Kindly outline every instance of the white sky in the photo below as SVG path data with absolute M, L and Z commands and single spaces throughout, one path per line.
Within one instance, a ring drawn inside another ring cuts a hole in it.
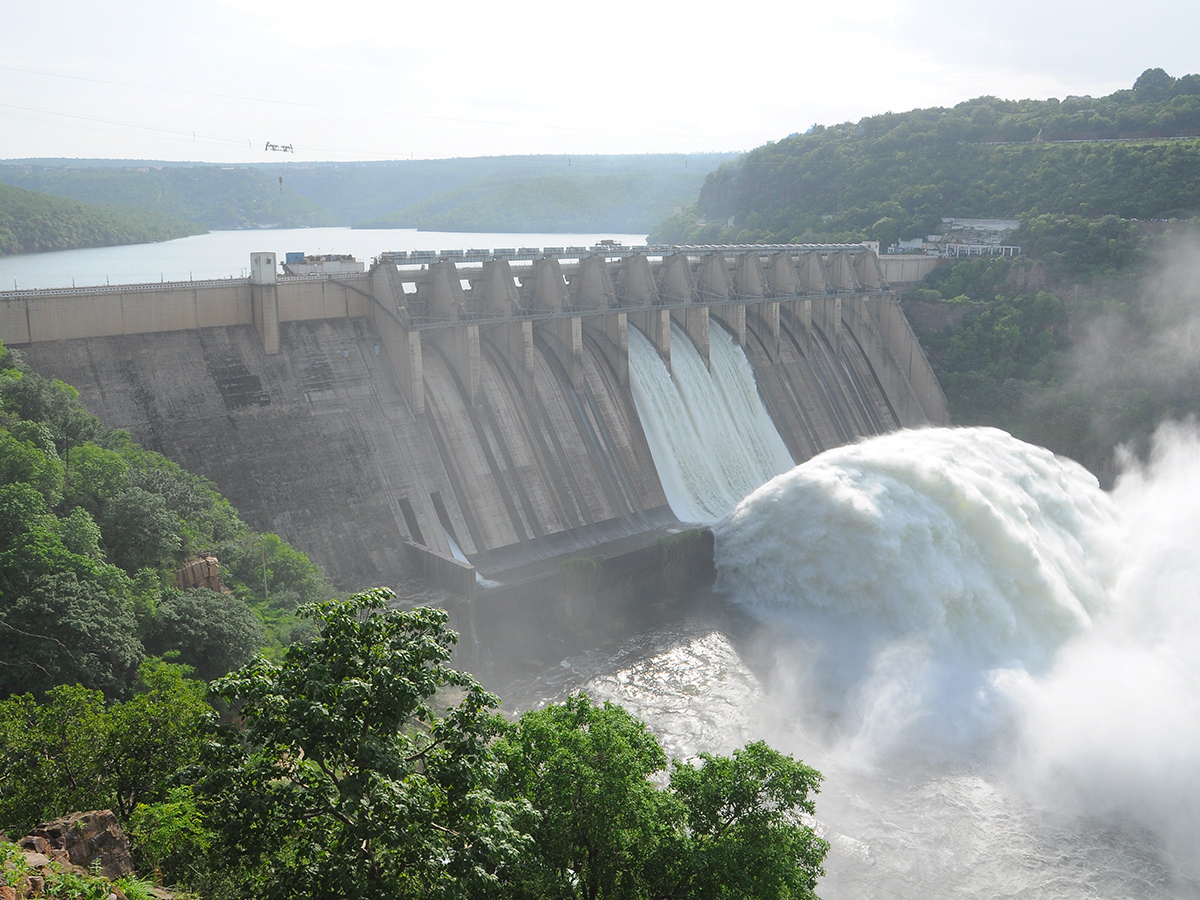
M 1200 3 L 1180 1 L 1010 0 L 1000 3 L 919 3 L 908 0 L 739 4 L 561 0 L 557 2 L 461 2 L 265 0 L 3 0 L 4 49 L 0 53 L 0 157 L 110 157 L 223 162 L 390 159 L 488 155 L 743 151 L 819 123 L 832 124 L 890 110 L 949 105 L 988 93 L 1009 99 L 1107 93 L 1130 86 L 1143 69 L 1160 66 L 1176 77 L 1200 69 L 1195 47 L 1200 28 Z M 265 152 L 267 142 L 294 145 L 295 155 Z

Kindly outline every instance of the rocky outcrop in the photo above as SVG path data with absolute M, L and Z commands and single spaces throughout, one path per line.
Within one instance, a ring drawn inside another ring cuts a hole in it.
M 211 554 L 191 561 L 175 572 L 177 587 L 183 590 L 199 587 L 218 592 L 223 591 L 219 575 L 219 563 L 217 557 Z
M 109 809 L 74 813 L 39 825 L 27 836 L 18 841 L 19 846 L 27 852 L 27 862 L 31 868 L 40 868 L 53 862 L 75 866 L 110 879 L 133 873 L 133 864 L 128 841 L 115 816 Z

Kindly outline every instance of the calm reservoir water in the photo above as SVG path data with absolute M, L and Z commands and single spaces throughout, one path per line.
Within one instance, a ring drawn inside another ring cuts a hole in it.
M 0 257 L 0 290 L 50 288 L 233 278 L 248 276 L 250 253 L 275 251 L 281 261 L 286 252 L 351 254 L 369 266 L 372 259 L 384 251 L 563 246 L 591 246 L 604 238 L 631 245 L 646 243 L 646 235 L 604 234 L 470 233 L 419 231 L 415 229 L 357 229 L 328 227 L 300 229 L 221 231 L 159 243 L 85 249 Z

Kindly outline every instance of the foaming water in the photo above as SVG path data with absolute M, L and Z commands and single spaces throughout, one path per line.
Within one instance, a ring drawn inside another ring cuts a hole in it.
M 1013 690 L 1021 709 L 1021 764 L 1038 790 L 1065 807 L 1085 814 L 1128 817 L 1157 834 L 1199 894 L 1195 881 L 1200 875 L 1200 661 L 1200 434 L 1194 426 L 1169 425 L 1159 429 L 1148 464 L 1129 461 L 1112 494 L 1121 518 L 1110 610 L 1085 634 L 1065 647 L 1048 676 L 1019 684 Z
M 1021 667 L 1042 667 L 1064 639 L 1086 628 L 1106 602 L 1108 576 L 1102 563 L 1111 557 L 1116 518 L 1113 504 L 1084 469 L 994 429 L 928 429 L 900 432 L 828 451 L 757 488 L 717 528 L 717 562 L 722 586 L 759 612 L 816 613 L 871 636 L 910 637 L 973 662 L 993 664 L 1014 658 Z
M 706 366 L 691 342 L 679 326 L 671 325 L 672 374 L 647 338 L 635 328 L 629 328 L 630 381 L 635 403 L 665 493 L 674 515 L 684 522 L 710 523 L 729 513 L 745 495 L 771 477 L 791 468 L 794 463 L 762 404 L 749 362 L 728 333 L 714 324 L 710 331 L 710 368 Z
M 614 651 L 598 651 L 556 666 L 553 696 L 579 686 L 625 706 L 648 722 L 677 757 L 728 749 L 761 738 L 817 767 L 825 776 L 814 823 L 832 845 L 817 892 L 825 900 L 903 897 L 965 897 L 1061 900 L 1200 898 L 1200 597 L 1200 431 L 1176 427 L 1160 430 L 1150 462 L 1128 468 L 1109 495 L 1081 467 L 991 429 L 935 429 L 901 432 L 828 452 L 763 484 L 715 526 L 720 586 L 760 627 L 731 612 L 731 620 L 641 635 Z
M 1195 847 L 1200 845 L 1200 534 L 1200 439 L 1193 429 L 1160 432 L 1152 462 L 1129 470 L 1110 497 L 1079 466 L 992 429 L 935 429 L 897 433 L 823 454 L 761 486 L 716 527 L 720 585 L 768 626 L 755 650 L 767 687 L 760 725 L 776 742 L 825 771 L 828 789 L 817 807 L 825 829 L 860 851 L 831 854 L 821 894 L 825 898 L 940 892 L 948 896 L 1139 897 L 1199 896 Z

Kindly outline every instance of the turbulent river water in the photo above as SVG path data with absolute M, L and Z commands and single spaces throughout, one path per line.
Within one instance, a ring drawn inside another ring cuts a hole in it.
M 1148 463 L 1132 463 L 1108 495 L 1082 467 L 992 429 L 907 430 L 831 451 L 780 473 L 721 509 L 706 474 L 678 508 L 715 525 L 719 590 L 681 621 L 637 634 L 617 649 L 574 655 L 524 689 L 528 704 L 580 687 L 623 704 L 649 722 L 676 757 L 728 750 L 759 737 L 819 768 L 825 775 L 816 822 L 832 845 L 818 892 L 825 899 L 902 897 L 1141 898 L 1200 897 L 1200 605 L 1196 601 L 1200 574 L 1200 438 L 1193 428 L 1162 428 Z M 721 394 L 717 377 L 682 442 L 701 441 Z M 747 454 L 759 460 L 765 444 L 751 440 Z M 704 377 L 676 368 L 674 381 Z

